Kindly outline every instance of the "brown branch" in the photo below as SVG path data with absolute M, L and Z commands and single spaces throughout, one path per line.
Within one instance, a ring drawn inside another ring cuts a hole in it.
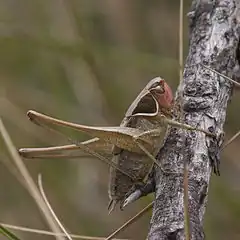
M 188 15 L 190 24 L 190 40 L 189 53 L 186 62 L 183 79 L 177 91 L 177 102 L 182 103 L 183 115 L 183 119 L 187 124 L 203 128 L 217 134 L 215 139 L 207 137 L 203 133 L 183 131 L 172 128 L 167 138 L 164 146 L 161 150 L 158 155 L 159 160 L 167 171 L 178 172 L 182 173 L 181 175 L 171 174 L 164 174 L 156 168 L 155 170 L 156 194 L 150 228 L 148 236 L 148 240 L 163 239 L 185 239 L 184 230 L 183 177 L 183 170 L 184 160 L 188 161 L 189 170 L 188 177 L 188 197 L 189 195 L 188 207 L 191 239 L 204 239 L 203 221 L 208 195 L 208 190 L 212 169 L 218 174 L 219 157 L 219 153 L 222 142 L 223 130 L 226 114 L 227 104 L 232 92 L 232 83 L 224 78 L 205 68 L 197 63 L 201 63 L 231 78 L 235 78 L 233 69 L 238 68 L 237 53 L 239 41 L 239 30 L 240 26 L 237 17 L 237 10 L 236 1 L 232 0 L 221 0 L 217 1 L 203 0 L 193 1 L 191 11 Z

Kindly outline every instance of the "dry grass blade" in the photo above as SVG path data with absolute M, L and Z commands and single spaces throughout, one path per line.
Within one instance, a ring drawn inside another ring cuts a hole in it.
M 184 226 L 185 236 L 186 240 L 190 240 L 190 221 L 188 207 L 188 199 L 189 201 L 188 194 L 188 164 L 186 160 L 184 162 L 184 178 L 183 182 L 184 190 Z
M 56 224 L 54 220 L 48 210 L 37 188 L 28 171 L 13 144 L 5 128 L 1 119 L 0 117 L 0 131 L 4 141 L 11 156 L 17 168 L 24 179 L 26 183 L 27 188 L 29 192 L 34 199 L 49 226 L 52 231 L 56 233 L 61 231 L 60 230 L 59 228 Z M 55 237 L 59 240 L 64 240 L 64 238 L 59 236 Z
M 183 68 L 183 0 L 180 0 L 179 17 L 179 82 L 183 81 L 182 80 Z
M 128 227 L 133 223 L 135 222 L 149 210 L 153 207 L 153 203 L 155 202 L 152 202 L 144 208 L 138 213 L 133 217 L 126 222 L 119 228 L 111 234 L 106 238 L 104 239 L 106 240 L 110 240 L 112 239 L 118 234 L 124 230 Z
M 20 231 L 32 233 L 43 235 L 54 236 L 67 236 L 63 233 L 54 233 L 49 231 L 37 229 L 30 228 L 19 226 L 2 223 L 0 223 L 0 225 L 1 225 L 6 228 Z M 102 237 L 94 237 L 82 235 L 72 234 L 70 234 L 71 237 L 75 239 L 88 240 L 103 240 L 106 238 Z M 116 238 L 113 240 L 128 240 L 126 239 L 116 239 Z
M 184 162 L 184 182 L 183 186 L 184 190 L 184 226 L 185 236 L 186 240 L 190 240 L 190 223 L 189 219 L 188 202 L 188 164 L 186 160 Z M 180 76 L 180 82 L 182 81 L 183 67 L 183 0 L 180 0 L 179 15 L 179 56 Z
M 24 180 L 19 174 L 19 172 L 17 168 L 16 170 L 14 163 L 12 163 L 8 157 L 3 154 L 0 154 L 0 160 L 6 167 L 9 171 L 19 182 L 23 187 L 27 189 L 27 188 L 26 184 Z
M 73 240 L 72 239 L 71 237 L 63 226 L 53 210 L 46 196 L 44 191 L 42 181 L 42 177 L 40 173 L 38 176 L 38 185 L 43 198 L 47 206 L 53 217 L 61 229 L 69 240 Z
M 234 136 L 227 141 L 221 149 L 221 151 L 227 147 L 229 145 L 240 135 L 240 131 L 238 131 Z
M 209 70 L 226 79 L 233 83 L 239 87 L 240 87 L 240 83 L 239 83 L 236 81 L 224 75 L 209 67 L 201 63 L 200 64 L 200 65 Z

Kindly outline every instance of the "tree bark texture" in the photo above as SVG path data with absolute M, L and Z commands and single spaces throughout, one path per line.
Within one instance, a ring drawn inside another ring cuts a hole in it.
M 188 162 L 188 208 L 190 220 L 190 231 L 192 240 L 196 240 L 204 239 L 203 223 L 208 194 L 209 185 L 212 169 L 216 171 L 212 166 L 218 166 L 219 160 L 219 152 L 223 139 L 223 126 L 225 121 L 227 105 L 232 93 L 232 83 L 200 65 L 201 63 L 233 79 L 238 75 L 239 69 L 239 37 L 240 33 L 239 14 L 239 0 L 200 0 L 192 2 L 191 10 L 188 14 L 189 19 L 190 39 L 189 51 L 185 66 L 183 80 L 178 87 L 176 101 L 181 103 L 182 110 L 182 121 L 190 125 L 202 128 L 216 133 L 216 139 L 208 137 L 202 133 L 173 128 L 170 130 L 163 147 L 158 154 L 158 159 L 162 164 L 165 170 L 182 173 L 180 175 L 174 174 L 167 174 L 162 172 L 156 168 L 154 177 L 156 186 L 155 191 L 155 200 L 148 238 L 150 240 L 170 239 L 172 240 L 185 239 L 184 228 L 183 177 L 184 161 Z

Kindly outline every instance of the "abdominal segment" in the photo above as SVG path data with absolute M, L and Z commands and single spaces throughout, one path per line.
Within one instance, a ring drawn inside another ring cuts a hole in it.
M 130 152 L 126 150 L 122 150 L 118 155 L 114 155 L 112 161 L 120 167 L 123 171 L 128 173 L 135 178 L 132 179 L 116 169 L 110 168 L 109 194 L 110 200 L 114 200 L 117 202 L 121 202 L 124 198 L 127 193 L 131 190 L 135 183 L 142 182 L 145 177 L 149 172 L 152 166 L 152 162 L 144 153 L 142 154 Z

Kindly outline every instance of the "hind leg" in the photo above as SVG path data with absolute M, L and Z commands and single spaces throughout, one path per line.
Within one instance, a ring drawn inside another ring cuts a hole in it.
M 178 174 L 180 173 L 172 172 L 165 171 L 157 159 L 145 148 L 141 142 L 141 139 L 147 136 L 156 137 L 160 135 L 161 133 L 161 129 L 155 129 L 153 130 L 147 131 L 142 134 L 139 135 L 134 137 L 134 140 L 140 149 L 151 159 L 153 163 L 157 165 L 160 170 L 165 174 Z M 149 173 L 148 173 L 144 179 L 145 181 L 147 177 Z
M 150 130 L 143 133 L 134 137 L 133 139 L 141 150 L 150 158 L 153 162 L 154 163 L 164 172 L 164 170 L 163 170 L 161 165 L 151 153 L 145 148 L 141 142 L 141 139 L 148 138 L 150 139 L 151 138 L 159 136 L 161 134 L 161 130 L 159 129 L 153 129 L 155 130 Z

